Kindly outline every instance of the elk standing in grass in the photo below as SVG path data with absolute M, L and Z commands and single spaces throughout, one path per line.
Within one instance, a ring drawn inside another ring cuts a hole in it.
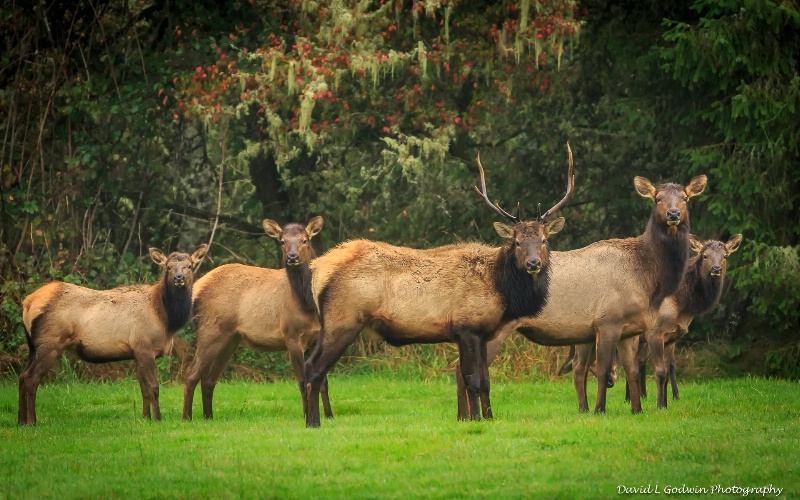
M 100 291 L 61 282 L 49 283 L 28 296 L 23 303 L 23 319 L 29 351 L 27 364 L 19 379 L 19 425 L 36 425 L 35 399 L 38 387 L 43 377 L 63 351 L 72 351 L 86 362 L 99 363 L 135 359 L 143 401 L 143 417 L 150 418 L 152 409 L 155 421 L 161 420 L 158 380 L 155 359 L 171 349 L 173 336 L 191 317 L 194 268 L 206 252 L 207 246 L 202 244 L 192 255 L 175 252 L 167 256 L 155 247 L 148 250 L 154 262 L 165 268 L 159 280 L 151 286 L 135 285 Z
M 692 236 L 690 240 L 692 251 L 698 254 L 690 260 L 687 272 L 677 292 L 663 301 L 658 312 L 658 318 L 653 328 L 639 338 L 637 358 L 639 369 L 641 392 L 645 396 L 645 369 L 649 347 L 654 361 L 657 390 L 657 404 L 659 408 L 667 408 L 666 387 L 668 374 L 674 399 L 679 399 L 676 376 L 676 364 L 674 355 L 675 343 L 688 332 L 688 328 L 695 316 L 709 312 L 719 303 L 727 270 L 727 257 L 738 249 L 742 241 L 742 234 L 735 234 L 726 242 L 714 240 L 702 242 Z M 630 398 L 630 390 L 626 382 L 626 397 Z M 660 359 L 656 359 L 660 354 L 652 354 L 661 350 Z
M 310 241 L 323 227 L 323 217 L 312 218 L 307 225 L 289 224 L 284 227 L 268 219 L 263 221 L 264 231 L 281 242 L 284 269 L 271 269 L 235 264 L 224 265 L 214 269 L 198 280 L 194 292 L 194 319 L 197 336 L 196 355 L 185 379 L 183 418 L 191 421 L 194 390 L 200 381 L 204 418 L 213 418 L 213 391 L 231 356 L 241 341 L 256 350 L 267 351 L 287 350 L 304 400 L 303 379 L 304 349 L 318 339 L 319 327 L 315 305 L 312 297 L 309 264 L 316 256 Z M 322 394 L 326 417 L 332 417 L 325 379 Z
M 500 325 L 517 317 L 536 315 L 546 302 L 549 277 L 549 258 L 548 237 L 563 229 L 563 217 L 545 223 L 546 217 L 555 213 L 566 201 L 573 191 L 572 156 L 570 151 L 567 195 L 535 222 L 524 222 L 492 204 L 488 199 L 483 171 L 480 166 L 482 191 L 475 189 L 495 212 L 514 222 L 514 227 L 495 222 L 495 230 L 509 242 L 498 249 L 474 243 L 452 245 L 425 250 L 394 246 L 379 242 L 359 240 L 344 243 L 314 261 L 311 266 L 313 295 L 318 307 L 322 328 L 319 342 L 305 366 L 305 380 L 308 393 L 307 427 L 319 427 L 319 388 L 326 374 L 364 327 L 368 328 L 394 346 L 418 343 L 457 342 L 466 386 L 468 406 L 467 419 L 491 418 L 488 369 L 486 363 L 486 342 Z M 481 408 L 476 405 L 480 396 Z
M 630 348 L 637 339 L 631 337 L 646 332 L 653 325 L 662 301 L 677 290 L 684 276 L 689 258 L 689 225 L 688 199 L 703 192 L 707 181 L 705 175 L 692 178 L 687 186 L 668 183 L 655 187 L 644 177 L 635 177 L 634 182 L 637 193 L 652 200 L 655 204 L 644 234 L 634 238 L 602 240 L 583 248 L 565 252 L 552 252 L 549 294 L 546 305 L 537 317 L 520 319 L 503 327 L 489 345 L 490 351 L 496 353 L 500 344 L 516 329 L 530 340 L 539 344 L 553 346 L 592 343 L 596 346 L 598 388 L 595 413 L 605 413 L 607 384 L 615 346 L 619 343 L 619 356 L 631 385 L 631 406 L 634 413 L 641 412 L 638 378 L 638 365 L 635 361 L 635 349 Z M 589 359 L 578 359 L 573 373 L 580 411 L 587 411 L 586 382 Z M 459 383 L 458 398 L 465 397 Z

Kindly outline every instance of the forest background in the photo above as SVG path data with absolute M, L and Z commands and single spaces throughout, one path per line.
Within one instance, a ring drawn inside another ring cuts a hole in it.
M 363 237 L 418 248 L 469 240 L 501 244 L 490 225 L 496 218 L 474 193 L 480 151 L 492 198 L 508 209 L 520 200 L 524 219 L 535 216 L 537 202 L 549 207 L 564 194 L 568 140 L 575 156 L 576 192 L 563 210 L 568 225 L 551 243 L 555 250 L 574 249 L 600 239 L 634 236 L 644 230 L 651 205 L 633 192 L 633 176 L 683 183 L 703 172 L 710 178 L 705 194 L 691 201 L 692 229 L 702 240 L 744 234 L 742 249 L 731 257 L 723 303 L 712 313 L 695 321 L 678 363 L 691 374 L 706 376 L 752 373 L 800 379 L 800 118 L 800 12 L 796 1 L 723 0 L 719 1 L 548 0 L 490 1 L 382 0 L 378 1 L 242 0 L 223 4 L 209 0 L 141 0 L 13 1 L 0 5 L 0 139 L 0 372 L 16 374 L 27 354 L 19 305 L 26 294 L 54 278 L 99 289 L 154 280 L 155 269 L 146 253 L 149 246 L 186 251 L 213 239 L 211 253 L 200 272 L 230 262 L 279 267 L 279 249 L 261 228 L 262 218 L 304 222 L 319 213 L 325 217 L 319 252 L 347 239 Z M 350 351 L 345 368 L 410 365 L 437 374 L 449 369 L 457 353 L 451 346 L 386 347 L 363 339 Z M 517 339 L 509 344 L 497 369 L 511 376 L 550 376 L 565 350 L 535 346 Z M 232 372 L 259 379 L 290 374 L 285 354 L 263 355 L 240 349 Z M 193 331 L 188 326 L 160 368 L 178 380 L 190 355 Z M 125 375 L 126 368 L 88 366 L 67 358 L 60 370 L 94 379 Z

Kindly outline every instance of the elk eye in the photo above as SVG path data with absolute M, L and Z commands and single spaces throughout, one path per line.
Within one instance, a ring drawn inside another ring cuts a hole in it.
M 705 254 L 703 254 L 703 259 L 707 259 L 709 257 Z
M 727 259 L 727 255 L 723 255 L 722 257 L 723 259 Z
M 303 239 L 302 242 L 304 244 L 305 244 L 309 241 L 307 239 Z
M 657 203 L 661 203 L 662 199 L 661 201 L 661 198 L 656 198 L 656 201 Z
M 521 246 L 520 245 L 520 242 L 516 240 L 514 242 L 514 246 L 517 247 Z
M 281 245 L 285 245 L 285 241 L 284 240 L 280 240 Z
M 683 199 L 684 202 L 687 202 L 689 198 L 688 196 L 684 196 Z

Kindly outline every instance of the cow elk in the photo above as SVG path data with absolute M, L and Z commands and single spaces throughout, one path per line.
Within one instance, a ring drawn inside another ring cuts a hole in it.
M 694 177 L 687 186 L 669 183 L 655 187 L 644 177 L 636 177 L 633 184 L 640 195 L 653 200 L 654 206 L 644 234 L 633 238 L 603 240 L 582 248 L 564 252 L 552 252 L 549 293 L 545 306 L 537 317 L 519 319 L 504 326 L 490 343 L 488 351 L 496 353 L 500 345 L 515 329 L 537 344 L 556 346 L 591 343 L 596 347 L 598 388 L 595 413 L 604 413 L 606 408 L 606 392 L 614 349 L 619 342 L 619 355 L 631 386 L 631 406 L 634 413 L 641 412 L 637 366 L 634 353 L 620 340 L 644 333 L 653 325 L 662 301 L 677 290 L 685 274 L 690 252 L 689 245 L 690 222 L 687 201 L 703 192 L 707 181 L 705 175 Z M 589 411 L 586 396 L 586 374 L 590 360 L 577 356 L 573 373 L 580 411 Z M 458 398 L 465 398 L 459 381 Z
M 695 316 L 707 313 L 719 303 L 727 270 L 727 257 L 738 249 L 742 241 L 742 234 L 735 234 L 726 242 L 711 240 L 702 243 L 692 235 L 690 241 L 692 251 L 697 254 L 691 259 L 685 276 L 677 292 L 663 301 L 659 309 L 657 319 L 653 328 L 644 335 L 639 337 L 637 359 L 639 370 L 641 393 L 646 396 L 645 383 L 645 370 L 649 346 L 653 360 L 657 389 L 657 404 L 659 408 L 667 408 L 666 387 L 668 375 L 674 400 L 679 399 L 676 375 L 675 343 L 688 332 L 688 328 Z M 626 397 L 630 397 L 629 390 L 626 383 Z
M 194 290 L 194 320 L 197 336 L 195 356 L 185 379 L 183 419 L 192 420 L 193 398 L 196 386 L 200 381 L 204 418 L 213 418 L 213 394 L 217 383 L 231 356 L 242 341 L 251 348 L 261 351 L 287 351 L 304 400 L 303 379 L 304 350 L 316 341 L 319 333 L 319 323 L 314 302 L 312 297 L 309 264 L 316 256 L 310 241 L 323 227 L 323 218 L 317 215 L 306 225 L 292 223 L 283 227 L 268 218 L 262 222 L 266 233 L 280 242 L 285 269 L 271 269 L 235 264 L 227 264 L 214 269 L 198 280 Z M 322 394 L 326 417 L 332 417 L 325 379 Z
M 567 192 L 563 199 L 536 221 L 526 222 L 512 215 L 490 202 L 487 194 L 483 169 L 478 158 L 482 190 L 475 188 L 486 204 L 498 214 L 512 221 L 513 226 L 495 222 L 495 230 L 508 242 L 499 249 L 476 243 L 455 244 L 426 250 L 415 249 L 366 240 L 351 241 L 340 245 L 314 261 L 311 266 L 313 295 L 319 310 L 322 329 L 319 342 L 305 365 L 305 379 L 308 396 L 307 427 L 319 427 L 319 388 L 326 374 L 363 328 L 367 328 L 392 345 L 450 342 L 458 343 L 462 370 L 466 385 L 468 408 L 466 419 L 492 418 L 488 369 L 486 363 L 486 342 L 501 324 L 523 316 L 535 316 L 545 303 L 550 272 L 548 238 L 562 229 L 565 219 L 557 218 L 547 222 L 546 218 L 559 210 L 573 192 L 572 156 L 570 151 Z
M 19 378 L 19 402 L 18 425 L 35 425 L 37 420 L 35 404 L 38 387 L 43 377 L 63 351 L 70 351 L 86 362 L 99 363 L 135 359 L 143 401 L 143 417 L 152 417 L 157 421 L 161 420 L 158 379 L 155 359 L 171 349 L 173 336 L 191 317 L 194 268 L 206 253 L 207 245 L 202 245 L 191 255 L 175 252 L 167 256 L 159 249 L 150 248 L 149 253 L 154 262 L 165 268 L 159 280 L 151 286 L 142 285 L 126 286 L 100 291 L 62 282 L 52 282 L 38 289 L 23 301 L 23 319 L 29 351 L 27 363 Z

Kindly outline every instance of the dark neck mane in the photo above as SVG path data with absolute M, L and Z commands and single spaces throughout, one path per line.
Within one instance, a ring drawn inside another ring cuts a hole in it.
M 162 275 L 159 284 L 163 306 L 167 316 L 167 328 L 168 332 L 173 333 L 185 325 L 191 317 L 192 307 L 192 293 L 190 284 L 182 288 L 176 288 L 173 284 L 169 282 L 166 270 Z
M 658 306 L 664 298 L 675 293 L 683 280 L 690 254 L 689 241 L 690 225 L 687 214 L 687 220 L 679 225 L 674 234 L 661 223 L 657 221 L 654 212 L 641 239 L 645 247 L 643 267 L 652 270 L 654 287 L 650 300 L 652 306 Z
M 503 320 L 508 321 L 522 317 L 538 315 L 544 307 L 547 301 L 550 278 L 549 264 L 545 266 L 538 275 L 533 276 L 517 266 L 513 250 L 508 244 L 500 249 L 496 262 L 495 277 L 494 275 L 495 284 L 503 299 L 505 306 Z
M 309 245 L 309 262 L 305 262 L 298 266 L 287 266 L 284 264 L 290 286 L 294 295 L 299 301 L 303 309 L 308 312 L 315 312 L 316 308 L 312 293 L 311 282 L 311 273 L 309 265 L 310 261 L 317 257 Z
M 707 312 L 718 304 L 721 296 L 724 276 L 715 277 L 702 273 L 702 258 L 699 255 L 691 260 L 679 295 L 679 305 L 684 313 L 694 316 Z

